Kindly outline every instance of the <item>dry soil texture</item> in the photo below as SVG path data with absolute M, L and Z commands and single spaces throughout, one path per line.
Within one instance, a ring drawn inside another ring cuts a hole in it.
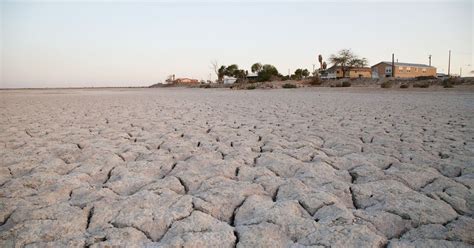
M 154 247 L 375 247 L 468 247 L 474 245 L 474 163 L 474 93 L 453 90 L 419 91 L 344 89 L 319 89 L 238 91 L 194 89 L 162 89 L 116 90 L 62 90 L 0 91 L 0 247 L 109 247 L 113 246 Z

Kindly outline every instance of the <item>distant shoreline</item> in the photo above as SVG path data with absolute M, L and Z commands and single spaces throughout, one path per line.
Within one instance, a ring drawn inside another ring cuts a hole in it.
M 78 89 L 118 89 L 122 88 L 126 89 L 131 88 L 149 88 L 149 86 L 105 86 L 103 87 L 50 87 L 32 88 L 34 87 L 26 88 L 0 88 L 0 90 L 59 90 Z
M 441 79 L 401 79 L 397 78 L 389 79 L 352 78 L 354 79 L 345 78 L 343 79 L 320 80 L 317 84 L 313 84 L 310 79 L 296 80 L 261 82 L 252 82 L 229 84 L 198 84 L 194 85 L 184 84 L 156 84 L 148 86 L 114 86 L 92 87 L 44 87 L 12 88 L 0 88 L 0 91 L 25 90 L 90 90 L 113 89 L 142 89 L 165 88 L 215 88 L 240 90 L 245 89 L 270 89 L 293 88 L 373 88 L 406 88 L 402 90 L 409 88 L 434 88 L 443 87 L 443 82 L 448 82 Z M 454 78 L 450 80 L 451 86 L 444 88 L 468 87 L 474 86 L 474 77 L 464 77 L 462 78 Z M 390 83 L 389 87 L 382 86 L 386 83 Z M 425 87 L 419 86 L 421 84 L 425 84 Z M 405 84 L 408 87 L 400 87 Z

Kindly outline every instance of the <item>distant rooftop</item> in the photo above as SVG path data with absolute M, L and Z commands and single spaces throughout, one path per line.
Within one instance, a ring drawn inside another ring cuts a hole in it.
M 433 67 L 425 64 L 408 63 L 398 62 L 394 62 L 395 66 L 413 67 L 428 67 L 426 68 Z M 392 62 L 386 61 L 384 61 L 377 64 L 384 63 L 390 65 L 392 65 Z
M 247 77 L 258 77 L 258 73 L 249 72 L 247 75 Z
M 372 69 L 369 67 L 346 67 L 350 70 L 354 70 L 363 71 L 365 70 L 369 71 Z M 338 65 L 334 65 L 329 68 L 326 70 L 332 71 L 336 69 L 340 69 L 343 67 Z

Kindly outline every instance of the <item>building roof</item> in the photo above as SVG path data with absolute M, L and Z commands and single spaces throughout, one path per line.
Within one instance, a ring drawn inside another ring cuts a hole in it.
M 249 72 L 246 77 L 249 78 L 258 77 L 258 73 L 255 73 Z
M 433 66 L 426 65 L 424 64 L 408 63 L 398 62 L 394 62 L 395 67 L 396 66 L 411 67 L 418 67 L 433 68 Z M 383 61 L 379 63 L 371 67 L 384 63 L 382 64 L 392 65 L 392 62 L 387 61 Z
M 372 69 L 369 67 L 349 67 L 349 71 L 352 70 L 366 71 L 370 71 Z M 327 69 L 327 71 L 332 71 L 336 69 L 341 69 L 341 66 L 339 66 L 333 65 L 333 66 Z
M 187 78 L 177 78 L 174 80 L 188 80 L 193 81 L 194 80 L 199 81 L 197 79 Z

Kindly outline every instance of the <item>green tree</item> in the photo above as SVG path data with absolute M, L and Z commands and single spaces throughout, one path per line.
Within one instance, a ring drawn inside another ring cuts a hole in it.
M 223 65 L 218 69 L 218 74 L 217 72 L 218 78 L 218 83 L 223 83 L 224 76 L 226 75 L 227 67 Z
M 360 58 L 356 55 L 349 49 L 345 49 L 341 50 L 336 54 L 331 55 L 329 59 L 331 63 L 332 63 L 337 66 L 340 66 L 342 71 L 343 77 L 347 76 L 346 75 L 347 70 L 348 71 L 350 67 L 362 67 L 367 65 L 368 63 L 367 59 L 363 58 Z
M 305 69 L 299 69 L 295 70 L 293 79 L 299 80 L 303 80 L 301 79 L 308 77 L 310 74 L 309 70 Z
M 260 63 L 256 63 L 251 66 L 251 70 L 253 73 L 257 73 L 261 71 L 263 68 L 262 64 Z
M 353 59 L 353 60 L 349 62 L 349 65 L 352 67 L 364 67 L 368 65 L 368 62 L 366 58 L 357 58 Z
M 243 70 L 237 69 L 239 70 L 235 70 L 233 76 L 234 77 L 238 79 L 242 79 L 241 80 L 246 78 L 247 74 L 245 70 Z
M 302 71 L 302 76 L 305 78 L 309 76 L 310 74 L 309 70 L 305 69 Z
M 302 75 L 303 70 L 301 69 L 296 69 L 294 73 L 294 75 L 293 79 L 300 80 L 301 80 L 303 76 Z
M 275 66 L 268 64 L 264 64 L 266 65 L 263 65 L 261 70 L 258 73 L 258 81 L 261 82 L 269 81 L 273 78 L 271 77 L 278 77 L 279 74 L 278 71 Z
M 239 70 L 238 65 L 234 64 L 230 65 L 226 68 L 225 74 L 226 76 L 230 76 L 234 77 L 236 75 L 236 71 L 238 71 Z

